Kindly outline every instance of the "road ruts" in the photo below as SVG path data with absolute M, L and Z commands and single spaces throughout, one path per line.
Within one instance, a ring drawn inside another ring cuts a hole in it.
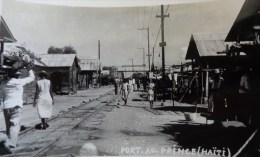
M 22 157 L 26 156 L 31 157 L 40 157 L 45 155 L 49 151 L 53 149 L 55 143 L 61 138 L 72 130 L 77 127 L 82 123 L 85 122 L 94 115 L 101 111 L 101 109 L 117 100 L 118 96 L 112 95 L 113 91 L 111 91 L 90 102 L 81 105 L 56 117 L 53 118 L 49 121 L 50 127 L 45 130 L 36 130 L 32 128 L 26 131 L 21 133 L 19 137 L 19 141 L 17 149 L 10 155 L 5 155 L 5 157 Z

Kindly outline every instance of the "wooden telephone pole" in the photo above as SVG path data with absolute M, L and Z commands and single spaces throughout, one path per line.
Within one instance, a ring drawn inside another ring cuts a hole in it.
M 99 75 L 99 87 L 101 87 L 101 61 L 100 57 L 101 59 L 100 54 L 100 40 L 98 40 L 98 52 L 99 66 L 99 73 L 98 71 Z
M 164 19 L 165 17 L 169 17 L 169 13 L 168 15 L 164 15 L 164 7 L 165 6 L 161 5 L 161 15 L 156 15 L 157 18 L 161 18 L 161 40 L 162 40 L 160 44 L 159 42 L 159 46 L 162 47 L 162 69 L 163 73 L 162 80 L 162 87 L 163 89 L 162 88 L 163 94 L 163 102 L 165 102 L 165 51 L 164 47 L 166 46 L 166 42 L 164 40 Z

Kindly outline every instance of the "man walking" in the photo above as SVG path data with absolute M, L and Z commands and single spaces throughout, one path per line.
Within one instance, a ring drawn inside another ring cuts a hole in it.
M 118 95 L 118 91 L 120 79 L 119 81 L 118 77 L 116 77 L 114 81 L 115 91 L 115 95 Z
M 33 71 L 31 70 L 31 66 L 28 66 L 27 68 L 29 72 L 29 76 L 25 78 L 20 78 L 21 74 L 19 71 L 9 73 L 9 78 L 3 81 L 2 82 L 0 86 L 0 91 L 1 105 L 3 109 L 6 126 L 6 132 L 7 138 L 5 142 L 5 147 L 10 150 L 11 149 L 16 148 L 18 139 L 18 137 L 20 130 L 20 116 L 21 110 L 23 106 L 23 86 L 33 81 L 35 77 Z

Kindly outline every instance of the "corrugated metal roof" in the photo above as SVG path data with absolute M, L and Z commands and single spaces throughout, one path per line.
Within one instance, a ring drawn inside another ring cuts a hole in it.
M 217 56 L 222 56 L 226 54 L 219 54 L 216 52 L 222 52 L 226 50 L 226 45 L 229 43 L 224 42 L 225 37 L 226 39 L 227 33 L 195 33 L 197 34 L 192 34 L 187 52 L 186 57 L 186 59 L 194 59 L 197 57 Z
M 79 65 L 81 69 L 81 71 L 95 71 L 99 70 L 99 67 L 100 63 L 98 59 L 79 59 Z
M 0 18 L 0 41 L 7 42 L 16 42 L 16 40 L 9 29 L 2 16 Z
M 68 67 L 72 66 L 76 56 L 76 54 L 41 54 L 36 56 L 38 57 L 39 59 L 49 67 Z
M 260 14 L 260 4 L 259 0 L 246 0 L 243 5 L 239 13 L 230 30 L 225 40 L 228 41 L 238 41 L 236 40 L 243 41 L 250 41 L 254 40 L 255 37 L 254 36 L 253 26 L 256 25 L 260 25 L 260 20 L 259 22 Z

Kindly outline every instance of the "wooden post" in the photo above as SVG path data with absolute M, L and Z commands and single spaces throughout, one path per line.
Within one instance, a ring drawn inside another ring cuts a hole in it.
M 89 74 L 86 74 L 86 89 L 89 89 Z
M 206 91 L 205 96 L 208 102 L 209 90 L 209 71 L 207 70 L 206 73 L 206 86 L 205 84 L 206 88 Z M 206 66 L 207 68 L 208 70 L 209 69 L 209 65 L 207 64 Z
M 201 64 L 201 99 L 200 97 L 201 101 L 201 105 L 203 103 L 204 89 L 204 80 L 203 71 L 203 67 Z
M 3 40 L 0 44 L 1 44 L 0 57 L 0 66 L 2 67 L 4 61 L 3 56 L 4 48 L 4 44 Z

